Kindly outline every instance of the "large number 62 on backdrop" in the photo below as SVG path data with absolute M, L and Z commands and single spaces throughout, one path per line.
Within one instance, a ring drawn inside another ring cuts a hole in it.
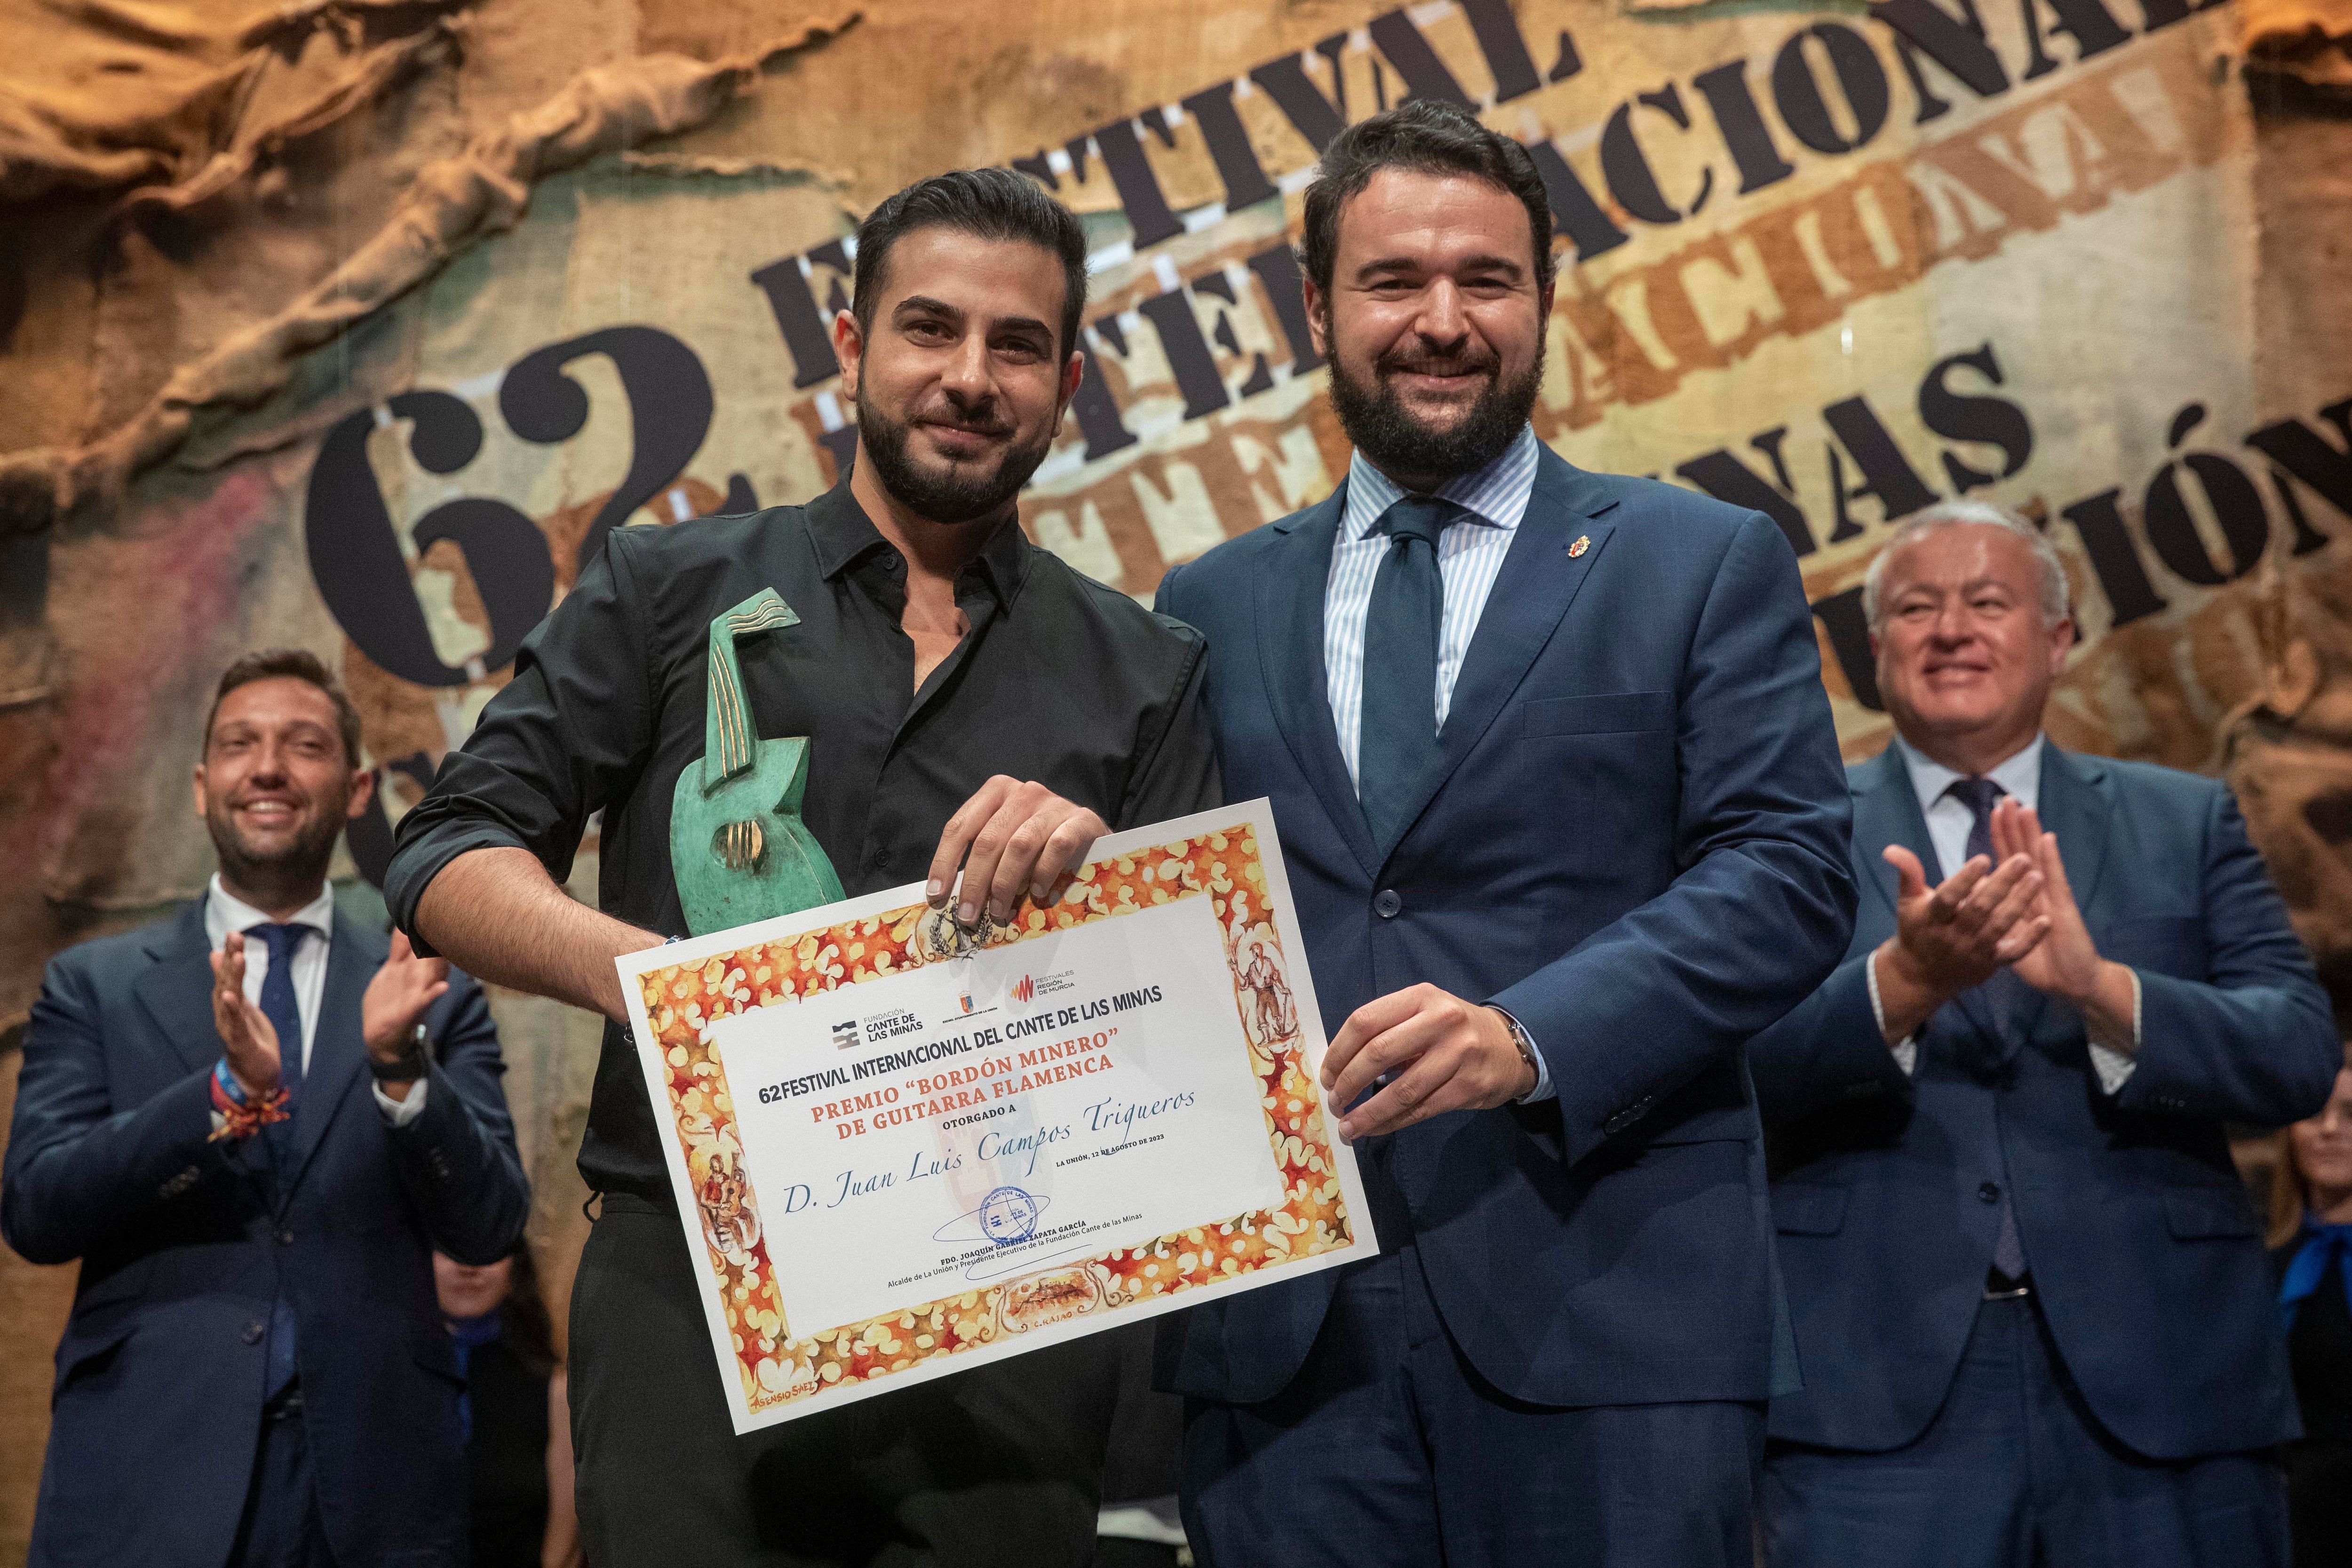
M 355 412 L 329 431 L 308 483 L 305 530 L 309 561 L 321 598 L 353 645 L 373 663 L 401 679 L 428 688 L 460 686 L 510 663 L 521 640 L 551 607 L 557 574 L 547 537 L 527 514 L 505 500 L 467 496 L 441 503 L 415 521 L 411 534 L 418 555 L 443 539 L 459 547 L 488 617 L 490 647 L 477 663 L 451 667 L 437 653 L 412 582 L 411 566 L 368 459 L 366 443 L 380 416 L 372 407 Z M 536 445 L 556 445 L 580 433 L 589 418 L 589 394 L 566 370 L 581 358 L 602 353 L 615 366 L 630 407 L 633 448 L 626 476 L 598 512 L 577 546 L 574 570 L 585 570 L 612 530 L 680 476 L 705 439 L 714 407 L 709 381 L 695 352 L 668 332 L 638 324 L 606 328 L 534 350 L 507 370 L 497 394 L 500 413 L 515 435 Z M 466 400 L 445 391 L 420 389 L 390 397 L 389 415 L 412 422 L 411 452 L 417 465 L 434 474 L 454 473 L 476 458 L 484 439 L 481 422 Z M 730 509 L 755 506 L 748 482 L 738 474 L 730 484 Z
M 370 407 L 339 421 L 322 443 L 308 482 L 304 529 L 309 561 L 322 600 L 359 652 L 395 678 L 427 689 L 463 686 L 510 663 L 520 642 L 551 607 L 557 574 L 547 535 L 520 510 L 496 498 L 465 497 L 441 503 L 416 521 L 411 532 L 417 555 L 445 539 L 460 549 L 489 620 L 489 647 L 478 659 L 451 667 L 437 653 L 413 584 L 412 569 L 368 458 L 366 441 L 383 416 Z M 626 475 L 595 516 L 575 549 L 574 574 L 595 559 L 611 530 L 678 479 L 705 439 L 714 408 L 709 381 L 694 351 L 658 328 L 627 325 L 604 329 L 537 349 L 507 370 L 498 391 L 501 415 L 516 436 L 539 446 L 565 442 L 585 427 L 591 405 L 586 390 L 565 371 L 586 355 L 603 354 L 614 365 L 630 406 L 633 452 Z M 456 473 L 476 458 L 483 441 L 482 423 L 467 401 L 443 390 L 422 390 L 394 395 L 384 406 L 390 418 L 411 422 L 410 451 L 418 466 L 434 474 Z M 347 843 L 362 878 L 381 888 L 394 843 L 379 786 L 367 812 L 349 827 Z M 384 762 L 422 789 L 432 778 L 434 760 L 419 752 Z M 749 482 L 740 472 L 731 478 L 724 510 L 750 510 L 758 505 Z

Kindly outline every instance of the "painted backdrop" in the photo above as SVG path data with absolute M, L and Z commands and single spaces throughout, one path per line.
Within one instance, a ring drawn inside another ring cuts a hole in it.
M 185 791 L 211 682 L 239 649 L 293 641 L 339 665 L 360 704 L 384 805 L 349 837 L 344 895 L 364 909 L 397 819 L 508 676 L 513 649 L 614 530 L 808 499 L 834 482 L 853 440 L 824 323 L 845 301 L 856 220 L 905 181 L 956 165 L 1010 163 L 1084 215 L 1094 252 L 1082 394 L 1023 507 L 1031 534 L 1084 571 L 1146 600 L 1166 566 L 1327 494 L 1347 462 L 1306 329 L 1290 243 L 1318 153 L 1348 122 L 1413 94 L 1463 102 L 1531 148 L 1549 191 L 1562 268 L 1536 428 L 1575 464 L 1656 476 L 1770 514 L 1802 561 L 1841 734 L 1854 757 L 1885 742 L 1859 605 L 1860 574 L 1895 521 L 1941 496 L 1985 495 L 2042 521 L 2073 574 L 2083 634 L 2052 720 L 2060 743 L 2234 775 L 2308 936 L 2326 957 L 2352 953 L 2352 309 L 2346 305 L 2347 23 L 2310 0 L 1889 0 L 1805 5 L 1623 0 L 1086 0 L 982 8 L 923 0 L 814 6 L 790 0 L 310 0 L 282 7 L 7 0 L 0 15 L 0 804 L 15 874 L 0 882 L 0 1022 L 20 1023 L 50 952 L 194 893 L 212 868 Z M 568 1280 L 582 1194 L 571 1169 L 595 1042 L 593 1022 L 528 998 L 497 999 L 551 1277 Z M 71 1276 L 0 1262 L 0 1551 L 27 1522 L 53 1339 Z

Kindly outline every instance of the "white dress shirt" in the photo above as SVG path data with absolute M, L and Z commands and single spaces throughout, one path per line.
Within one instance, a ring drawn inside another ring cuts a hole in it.
M 1431 493 L 1463 509 L 1443 528 L 1436 546 L 1443 590 L 1434 710 L 1441 731 L 1449 710 L 1451 695 L 1484 607 L 1529 503 L 1541 446 L 1528 425 L 1506 452 L 1484 468 L 1448 481 Z M 1341 753 L 1351 780 L 1360 784 L 1359 765 L 1364 651 L 1370 600 L 1381 563 L 1390 548 L 1390 537 L 1376 531 L 1381 518 L 1406 492 L 1359 453 L 1353 457 L 1346 481 L 1346 500 L 1327 582 L 1324 648 L 1328 695 Z M 1538 1079 L 1522 1102 L 1550 1099 L 1556 1091 L 1540 1050 L 1534 1053 Z
M 1948 793 L 1951 784 L 1967 777 L 1907 746 L 1897 737 L 1891 742 L 1905 763 L 1939 863 L 1939 881 L 1955 874 L 1968 860 L 1967 846 L 1975 815 L 1964 802 Z M 2039 732 L 2026 746 L 1983 774 L 2026 808 L 2037 810 L 2044 737 Z M 2117 1093 L 2137 1067 L 2133 1056 L 2093 1041 L 2088 1049 L 2105 1093 Z M 1916 1032 L 1891 1047 L 1906 1075 L 1916 1072 L 1917 1047 Z M 1884 1032 L 1884 1015 L 1874 962 L 1865 967 L 1873 1009 Z M 2136 1049 L 2139 1039 L 2140 983 L 2134 971 L 2133 1046 Z
M 1435 715 L 1441 731 L 1448 714 L 1452 690 L 1491 590 L 1529 503 L 1540 446 L 1529 426 L 1503 455 L 1481 469 L 1449 481 L 1432 493 L 1464 509 L 1441 531 L 1437 550 L 1444 595 L 1436 674 Z M 1351 779 L 1358 781 L 1364 648 L 1370 605 L 1378 570 L 1390 547 L 1390 537 L 1375 531 L 1381 517 L 1407 493 L 1358 453 L 1349 468 L 1345 508 L 1328 577 L 1324 636 L 1328 694 L 1340 750 Z
M 305 926 L 314 933 L 297 947 L 290 966 L 298 1014 L 301 1022 L 300 1061 L 306 1080 L 308 1077 L 321 1005 L 333 927 L 333 905 L 331 889 L 323 884 L 318 897 L 293 914 L 286 923 Z M 271 916 L 228 893 L 216 872 L 208 885 L 205 912 L 207 941 L 214 952 L 223 950 L 227 935 L 273 921 Z M 394 1126 L 405 1125 L 422 1112 L 426 1084 L 422 1079 L 412 1085 L 406 1100 L 393 1100 L 379 1084 L 372 1085 L 377 1103 Z M 245 994 L 257 1008 L 271 957 L 268 946 L 256 937 L 246 943 Z

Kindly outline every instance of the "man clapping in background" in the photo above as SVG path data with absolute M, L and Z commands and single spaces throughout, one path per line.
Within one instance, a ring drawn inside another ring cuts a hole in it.
M 1771 1197 L 1805 1389 L 1772 1403 L 1763 1510 L 1767 1559 L 1778 1568 L 1803 1565 L 2277 1564 L 2286 1562 L 2284 1492 L 2274 1448 L 2297 1431 L 2276 1307 L 2223 1122 L 2280 1125 L 2317 1110 L 2341 1060 L 2327 1003 L 2226 787 L 2193 773 L 2061 752 L 2042 736 L 2042 715 L 2074 636 L 2062 563 L 2032 524 L 1990 504 L 1961 500 L 1906 519 L 1872 564 L 1864 595 L 1895 742 L 1851 773 L 1853 873 L 1866 887 L 1848 957 L 1818 992 L 1749 1047 L 1776 1173 Z
M 337 836 L 369 800 L 356 713 L 323 664 L 299 649 L 241 658 L 219 684 L 194 787 L 221 865 L 205 894 L 159 922 L 70 949 L 51 963 L 26 1031 L 0 1206 L 7 1243 L 37 1264 L 81 1260 L 79 1283 L 63 1342 L 29 1563 L 282 1567 L 462 1563 L 466 1531 L 457 1360 L 436 1307 L 431 1250 L 481 1263 L 507 1256 L 520 1238 L 530 1201 L 501 1089 L 498 1039 L 480 991 L 470 980 L 336 912 L 325 877 Z

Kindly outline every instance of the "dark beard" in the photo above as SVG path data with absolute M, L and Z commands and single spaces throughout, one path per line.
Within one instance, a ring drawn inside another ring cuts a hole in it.
M 912 426 L 891 419 L 866 398 L 862 388 L 856 405 L 863 449 L 874 464 L 881 487 L 915 514 L 942 525 L 960 524 L 985 517 L 1012 501 L 1051 449 L 1051 428 L 1031 445 L 1007 447 L 991 473 L 935 473 L 917 464 L 906 454 Z
M 1528 422 L 1539 388 L 1545 360 L 1541 342 L 1535 360 L 1521 379 L 1507 384 L 1496 372 L 1459 424 L 1444 432 L 1432 430 L 1408 411 L 1376 363 L 1370 384 L 1355 380 L 1336 357 L 1328 361 L 1330 398 L 1336 414 L 1354 447 L 1384 472 L 1448 479 L 1478 470 L 1506 453 Z
M 225 884 L 241 893 L 282 902 L 287 895 L 306 892 L 324 881 L 336 844 L 343 829 L 348 795 L 325 804 L 327 807 L 295 842 L 276 855 L 249 855 L 244 848 L 224 806 L 219 819 L 207 819 Z

